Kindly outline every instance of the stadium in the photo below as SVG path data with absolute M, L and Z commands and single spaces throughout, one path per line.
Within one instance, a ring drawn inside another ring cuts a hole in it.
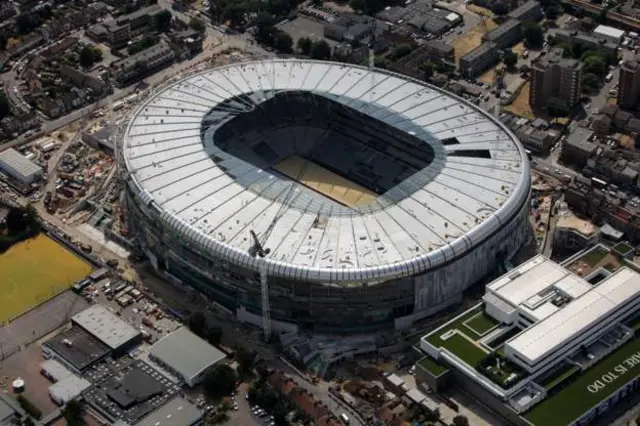
M 408 327 L 415 321 L 461 301 L 463 291 L 510 258 L 527 238 L 530 171 L 526 153 L 515 137 L 500 122 L 469 103 L 442 90 L 398 74 L 346 64 L 294 59 L 276 59 L 268 61 L 237 63 L 187 77 L 155 92 L 129 118 L 123 131 L 120 153 L 125 178 L 128 228 L 154 267 L 197 289 L 235 313 L 244 312 L 258 320 L 262 312 L 260 274 L 266 274 L 269 285 L 269 301 L 274 328 L 286 325 L 319 332 L 361 332 Z

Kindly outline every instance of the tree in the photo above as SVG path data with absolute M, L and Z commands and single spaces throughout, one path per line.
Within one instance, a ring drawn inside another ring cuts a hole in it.
M 407 55 L 412 52 L 413 48 L 413 46 L 409 44 L 401 44 L 393 49 L 389 54 L 388 57 L 389 60 L 394 61 L 399 59 Z
M 191 331 L 195 334 L 201 337 L 205 336 L 207 326 L 207 322 L 205 316 L 203 312 L 195 312 L 189 317 L 188 322 L 188 326 Z
M 433 411 L 428 411 L 427 409 L 426 413 L 425 420 L 431 422 L 436 422 L 440 420 L 441 418 L 441 414 L 438 408 L 437 408 Z
M 522 26 L 523 30 L 523 34 L 525 45 L 530 48 L 539 48 L 543 46 L 544 40 L 544 33 L 542 27 L 538 24 L 534 22 L 525 22 Z
M 434 72 L 434 66 L 432 62 L 428 61 L 422 63 L 420 67 L 423 73 L 423 77 L 425 81 L 427 81 L 433 76 Z
M 257 355 L 254 351 L 248 350 L 242 347 L 238 347 L 235 356 L 236 360 L 238 363 L 238 370 L 243 374 L 249 374 L 251 371 L 255 362 Z
M 297 40 L 297 47 L 299 51 L 305 55 L 309 55 L 311 52 L 313 45 L 313 41 L 308 38 L 304 37 Z
M 507 69 L 512 70 L 515 66 L 517 62 L 518 58 L 517 54 L 510 50 L 505 50 L 503 53 L 503 62 L 507 68 Z
M 559 15 L 560 11 L 558 5 L 549 5 L 545 10 L 545 14 L 547 19 L 555 21 Z
M 213 345 L 217 345 L 220 343 L 222 336 L 222 329 L 218 327 L 212 326 L 214 327 L 208 327 L 206 331 L 206 339 L 209 343 Z
M 293 41 L 290 35 L 283 31 L 277 31 L 274 41 L 274 45 L 275 49 L 281 52 L 288 53 L 293 52 Z
M 35 424 L 33 420 L 29 417 L 25 417 L 22 421 L 22 426 L 35 426 Z
M 0 90 L 0 119 L 4 118 L 5 117 L 10 113 L 11 109 L 10 104 L 8 101 L 4 92 Z
M 205 377 L 203 383 L 204 391 L 207 396 L 215 400 L 218 400 L 231 394 L 235 388 L 237 377 L 235 371 L 227 365 L 220 365 L 207 375 Z
M 63 416 L 67 422 L 68 426 L 82 426 L 86 424 L 84 420 L 84 411 L 85 409 L 84 404 L 79 401 L 75 400 L 70 400 L 66 405 L 62 411 Z
M 582 78 L 582 88 L 585 92 L 589 93 L 597 91 L 600 85 L 600 78 L 596 75 L 592 73 L 585 73 Z
M 606 64 L 605 60 L 601 57 L 597 55 L 592 55 L 585 58 L 583 65 L 583 72 L 586 74 L 590 73 L 595 75 L 599 77 L 603 77 L 607 71 Z
M 468 418 L 462 415 L 456 415 L 452 420 L 452 425 L 455 426 L 469 426 L 469 422 Z
M 102 51 L 99 49 L 91 45 L 86 45 L 81 49 L 79 57 L 79 61 L 81 66 L 87 68 L 91 67 L 94 63 L 102 61 Z
M 156 31 L 164 33 L 168 31 L 171 27 L 172 15 L 170 11 L 165 9 L 154 16 L 154 24 Z
M 587 32 L 592 32 L 594 28 L 595 29 L 597 24 L 596 23 L 591 17 L 585 17 L 580 20 L 580 25 L 583 30 Z
M 530 67 L 526 64 L 524 64 L 520 66 L 519 71 L 520 73 L 525 74 L 529 72 L 530 71 Z
M 206 30 L 206 26 L 205 22 L 200 19 L 196 18 L 192 18 L 189 23 L 189 26 L 195 30 L 203 34 Z
M 311 52 L 311 58 L 321 60 L 327 60 L 331 58 L 331 49 L 328 43 L 324 39 L 314 43 Z

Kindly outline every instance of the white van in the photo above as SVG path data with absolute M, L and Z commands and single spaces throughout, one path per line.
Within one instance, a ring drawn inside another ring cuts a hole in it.
M 614 74 L 610 73 L 605 77 L 605 81 L 608 82 L 609 82 L 613 79 L 613 75 Z

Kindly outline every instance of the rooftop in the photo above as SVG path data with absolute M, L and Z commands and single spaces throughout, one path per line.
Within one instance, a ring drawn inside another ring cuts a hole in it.
M 67 331 L 57 335 L 44 344 L 50 348 L 67 362 L 79 371 L 83 370 L 104 357 L 110 352 L 110 348 L 94 336 L 83 329 L 78 327 L 73 327 Z
M 204 414 L 195 406 L 183 398 L 178 396 L 163 405 L 158 409 L 144 418 L 135 425 L 138 426 L 168 426 L 181 425 L 189 426 L 196 423 Z
M 591 289 L 591 285 L 556 263 L 540 255 L 528 261 L 489 284 L 486 289 L 487 293 L 485 297 L 496 296 L 511 306 L 510 310 L 522 309 L 531 317 L 539 321 L 559 311 L 561 307 L 553 303 L 548 296 L 553 289 L 558 291 L 573 299 L 578 298 Z
M 121 369 L 96 381 L 93 386 L 84 393 L 84 398 L 92 407 L 112 421 L 119 419 L 131 424 L 135 423 L 159 408 L 179 393 L 180 389 L 167 378 L 143 361 L 135 360 Z
M 95 304 L 74 316 L 72 321 L 86 330 L 112 349 L 116 349 L 140 335 L 140 331 L 136 329 L 103 306 L 98 304 Z
M 594 132 L 588 128 L 579 127 L 572 131 L 569 135 L 565 143 L 572 146 L 579 148 L 586 151 L 593 152 L 597 149 L 597 145 L 588 140 L 593 136 Z
M 597 232 L 599 228 L 589 221 L 580 218 L 568 211 L 567 213 L 560 215 L 556 224 L 556 227 L 559 228 L 571 229 L 576 231 L 583 235 L 588 236 L 592 235 Z
M 86 380 L 75 375 L 71 375 L 67 377 L 49 387 L 49 393 L 54 400 L 61 404 L 63 404 L 75 398 L 91 386 L 91 383 Z
M 188 328 L 184 326 L 164 337 L 159 340 L 149 348 L 150 355 L 157 358 L 177 372 L 183 377 L 187 379 L 192 379 L 209 367 L 218 363 L 227 356 L 222 352 L 190 331 Z M 189 351 L 184 349 L 189 347 Z
M 5 164 L 9 166 L 20 174 L 26 176 L 43 172 L 42 171 L 42 168 L 31 161 L 14 149 L 13 148 L 9 148 L 5 150 L 0 152 L 0 164 Z
M 580 335 L 611 315 L 621 307 L 640 296 L 640 276 L 634 271 L 628 268 L 621 268 L 613 274 L 588 291 L 583 291 L 582 295 L 573 300 L 543 320 L 531 326 L 506 344 L 533 365 L 553 351 L 559 348 L 573 337 Z M 590 286 L 584 280 L 582 286 Z

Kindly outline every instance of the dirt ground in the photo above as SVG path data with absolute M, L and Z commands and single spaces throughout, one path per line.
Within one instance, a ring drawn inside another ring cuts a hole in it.
M 340 13 L 349 13 L 353 12 L 353 10 L 349 5 L 348 3 L 341 4 L 334 2 L 328 1 L 330 2 L 325 2 L 324 1 L 323 6 Z
M 529 103 L 530 86 L 530 82 L 527 82 L 522 88 L 520 92 L 514 101 L 509 105 L 504 108 L 504 109 L 513 113 L 521 117 L 529 118 L 530 119 L 535 118 L 533 111 Z
M 466 6 L 467 10 L 468 10 L 474 13 L 485 16 L 489 18 L 493 18 L 494 17 L 494 13 L 490 10 L 486 8 L 484 8 L 474 4 L 471 4 Z
M 627 149 L 634 150 L 635 150 L 635 145 L 634 138 L 628 135 L 624 134 L 615 134 L 618 136 L 622 146 Z
M 24 394 L 36 407 L 40 409 L 45 416 L 58 408 L 51 400 L 48 393 L 48 388 L 52 383 L 43 376 L 40 372 L 40 365 L 43 361 L 41 347 L 37 344 L 32 344 L 24 350 L 13 355 L 3 361 L 0 370 L 0 374 L 2 378 L 2 391 L 7 392 L 10 396 L 15 397 L 11 390 L 11 383 L 15 378 L 19 377 L 23 379 L 26 385 Z
M 482 42 L 482 38 L 484 34 L 496 28 L 497 24 L 491 19 L 486 19 L 484 27 L 481 23 L 466 33 L 454 39 L 451 44 L 453 45 L 456 59 L 456 63 L 458 64 L 459 58 L 463 56 L 480 45 Z

